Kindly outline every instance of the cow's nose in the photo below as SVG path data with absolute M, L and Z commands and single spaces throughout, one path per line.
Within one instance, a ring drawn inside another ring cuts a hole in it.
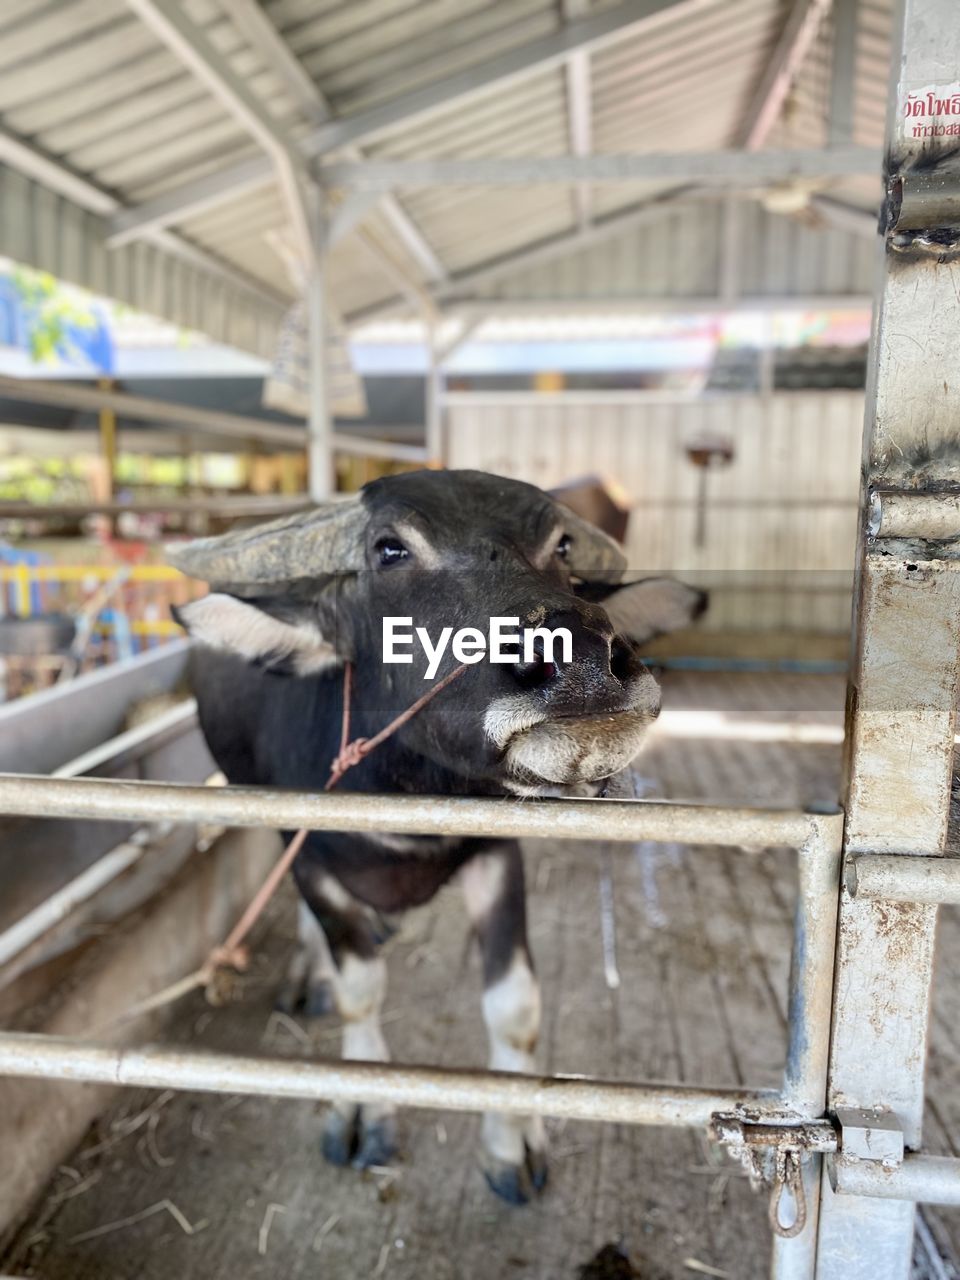
M 559 676 L 561 668 L 559 657 L 559 646 L 555 646 L 555 651 L 548 661 L 545 655 L 545 645 L 542 637 L 536 636 L 532 642 L 532 655 L 530 661 L 521 661 L 513 665 L 513 674 L 519 685 L 525 689 L 538 688 L 551 682 Z
M 595 618 L 592 611 L 585 617 L 578 611 L 563 609 L 551 614 L 537 627 L 555 633 L 562 629 L 570 634 L 570 660 L 566 662 L 561 637 L 555 634 L 549 653 L 540 634 L 532 637 L 532 655 L 529 661 L 522 661 L 514 665 L 513 674 L 518 683 L 525 689 L 539 688 L 556 682 L 579 685 L 608 682 L 615 673 L 613 666 L 616 656 L 612 649 L 612 635 L 609 623 L 602 615 Z

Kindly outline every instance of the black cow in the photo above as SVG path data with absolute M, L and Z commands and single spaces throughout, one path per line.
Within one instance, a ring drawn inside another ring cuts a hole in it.
M 659 687 L 638 656 L 639 643 L 689 622 L 703 608 L 702 594 L 673 580 L 652 578 L 622 585 L 624 558 L 616 544 L 533 486 L 483 473 L 447 471 L 405 474 L 375 481 L 358 496 L 279 521 L 172 549 L 171 559 L 187 573 L 211 583 L 212 593 L 180 610 L 179 620 L 197 640 L 194 681 L 203 732 L 229 783 L 321 790 L 338 751 L 343 705 L 342 659 L 353 662 L 352 735 L 370 737 L 425 693 L 426 656 L 416 644 L 408 664 L 383 662 L 383 619 L 404 616 L 427 628 L 435 643 L 443 627 L 488 629 L 491 616 L 519 618 L 521 628 L 566 628 L 573 642 L 566 662 L 536 639 L 525 661 L 477 663 L 339 782 L 343 790 L 447 795 L 526 796 L 596 795 L 634 756 L 659 709 Z M 299 943 L 285 996 L 288 1007 L 305 997 L 307 1012 L 323 1012 L 331 999 L 344 1021 L 343 1056 L 384 1062 L 389 1056 L 379 1023 L 387 972 L 379 950 L 394 914 L 427 901 L 456 875 L 482 951 L 491 1068 L 529 1073 L 538 1037 L 540 999 L 526 935 L 524 880 L 519 846 L 510 840 L 311 833 L 293 868 L 302 901 Z M 484 1171 L 494 1191 L 519 1204 L 544 1185 L 546 1170 L 542 1121 L 489 1114 L 482 1123 Z M 394 1118 L 385 1106 L 339 1106 L 327 1116 L 323 1151 L 333 1163 L 381 1164 L 394 1146 Z M 447 651 L 438 674 L 451 672 L 457 660 Z

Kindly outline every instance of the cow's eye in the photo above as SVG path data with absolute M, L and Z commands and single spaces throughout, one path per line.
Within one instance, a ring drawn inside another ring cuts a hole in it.
M 556 548 L 556 554 L 561 560 L 566 560 L 572 545 L 572 540 L 569 534 L 565 534 L 561 536 Z
M 381 566 L 386 566 L 407 558 L 409 553 L 406 547 L 396 538 L 382 538 L 375 544 Z

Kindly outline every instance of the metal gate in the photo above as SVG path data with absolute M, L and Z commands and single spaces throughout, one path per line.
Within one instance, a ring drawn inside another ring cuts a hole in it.
M 521 837 L 795 847 L 800 869 L 791 983 L 789 1049 L 783 1087 L 777 1092 L 547 1078 L 358 1062 L 312 1063 L 134 1047 L 0 1032 L 0 1075 L 468 1110 L 489 1109 L 628 1124 L 706 1128 L 739 1151 L 756 1175 L 771 1182 L 775 1237 L 773 1273 L 779 1280 L 907 1280 L 916 1200 L 960 1204 L 960 1160 L 925 1157 L 921 1147 L 922 1100 L 936 905 L 960 899 L 960 861 L 942 860 L 951 793 L 960 626 L 955 543 L 960 531 L 960 174 L 950 163 L 960 137 L 960 26 L 954 0 L 902 0 L 902 42 L 889 109 L 890 187 L 884 213 L 883 277 L 868 395 L 855 651 L 848 701 L 846 814 L 778 813 L 637 801 L 514 801 L 298 793 L 0 775 L 0 813 L 151 822 L 169 817 L 237 826 Z

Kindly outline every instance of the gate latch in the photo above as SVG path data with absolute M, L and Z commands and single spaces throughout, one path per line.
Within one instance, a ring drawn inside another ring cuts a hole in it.
M 791 1238 L 802 1233 L 807 1219 L 806 1195 L 803 1184 L 802 1164 L 805 1157 L 817 1153 L 832 1153 L 837 1151 L 839 1143 L 837 1130 L 829 1119 L 769 1121 L 757 1122 L 738 1114 L 717 1113 L 711 1119 L 711 1137 L 739 1158 L 749 1176 L 753 1188 L 770 1187 L 770 1198 L 768 1215 L 772 1230 L 780 1237 Z M 780 1216 L 785 1190 L 795 1203 L 792 1221 L 784 1222 Z

